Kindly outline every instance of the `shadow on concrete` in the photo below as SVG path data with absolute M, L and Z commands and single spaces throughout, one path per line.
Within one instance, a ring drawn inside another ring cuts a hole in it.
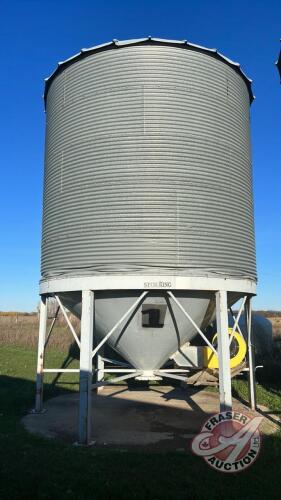
M 98 393 L 92 392 L 92 408 L 91 412 L 92 428 L 92 439 L 97 446 L 124 447 L 134 447 L 153 450 L 167 450 L 188 449 L 190 440 L 199 430 L 208 416 L 214 413 L 217 409 L 218 399 L 214 393 L 195 395 L 190 397 L 187 392 L 179 388 L 175 389 L 168 386 L 160 387 L 155 392 L 155 388 L 130 390 L 125 386 L 108 386 Z M 40 415 L 26 415 L 23 420 L 24 426 L 30 431 L 46 437 L 53 438 L 72 443 L 77 440 L 79 395 L 77 392 L 63 395 L 45 401 L 44 406 L 46 412 Z M 197 401 L 191 400 L 196 396 Z
M 133 448 L 141 450 L 157 451 L 190 450 L 190 440 L 199 430 L 207 418 L 218 411 L 218 394 L 204 390 L 184 389 L 167 386 L 152 386 L 148 388 L 129 388 L 125 385 L 105 387 L 99 394 L 93 393 L 92 398 L 92 438 L 97 447 L 128 448 Z M 25 415 L 22 421 L 27 430 L 45 437 L 55 438 L 63 442 L 73 443 L 77 440 L 79 392 L 56 385 L 52 382 L 44 384 L 44 406 L 47 411 L 40 415 L 29 415 L 29 410 L 33 408 L 35 393 L 35 383 L 30 380 L 5 376 L 0 376 L 1 392 L 1 408 L 0 406 L 1 422 L 9 427 L 15 418 L 19 419 Z M 270 413 L 259 409 L 259 413 L 275 424 L 280 424 Z M 243 410 L 241 405 L 246 405 L 246 401 L 239 397 L 239 402 L 235 403 L 235 408 Z
M 103 500 L 111 498 L 161 499 L 186 498 L 191 495 L 195 499 L 207 498 L 216 499 L 220 496 L 225 496 L 229 499 L 244 498 L 277 498 L 280 487 L 280 437 L 272 435 L 263 440 L 260 456 L 254 466 L 245 473 L 230 477 L 224 474 L 220 474 L 205 465 L 203 460 L 183 451 L 189 449 L 188 438 L 181 438 L 176 453 L 162 453 L 162 450 L 173 451 L 162 439 L 162 447 L 155 445 L 130 448 L 115 446 L 110 449 L 104 444 L 98 449 L 63 446 L 61 442 L 41 439 L 25 431 L 20 422 L 20 417 L 33 406 L 35 389 L 35 383 L 31 380 L 6 376 L 0 376 L 1 447 L 0 494 L 1 500 L 7 500 L 19 498 L 79 498 Z M 45 398 L 64 395 L 79 395 L 51 384 L 45 384 Z M 186 411 L 182 414 L 188 417 L 190 412 Z M 170 429 L 165 429 L 166 433 L 171 433 Z M 167 439 L 166 443 L 171 443 L 172 439 Z M 155 454 L 150 453 L 155 450 Z

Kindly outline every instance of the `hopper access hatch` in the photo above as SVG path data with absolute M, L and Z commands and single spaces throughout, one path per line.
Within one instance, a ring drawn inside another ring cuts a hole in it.
M 143 304 L 142 307 L 142 326 L 146 328 L 162 328 L 164 325 L 165 318 L 167 307 L 168 306 L 164 304 L 158 305 L 160 304 Z

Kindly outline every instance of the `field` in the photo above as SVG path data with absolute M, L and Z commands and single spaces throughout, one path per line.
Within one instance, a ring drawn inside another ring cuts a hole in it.
M 31 349 L 37 349 L 39 317 L 36 313 L 27 314 L 21 313 L 0 313 L 0 344 L 9 345 L 7 344 L 33 348 Z M 55 326 L 54 332 L 50 339 L 49 347 L 63 351 L 69 348 L 73 340 L 71 333 L 70 333 L 63 317 L 59 316 Z M 79 331 L 80 322 L 73 317 L 71 317 L 71 321 Z M 50 311 L 50 316 L 54 315 L 54 311 Z M 48 321 L 49 325 L 51 322 L 51 316 Z
M 162 499 L 215 499 L 220 497 L 250 499 L 268 498 L 276 499 L 280 496 L 281 432 L 264 438 L 260 457 L 252 467 L 243 473 L 228 476 L 214 471 L 205 465 L 202 459 L 181 451 L 170 453 L 152 453 L 113 449 L 82 448 L 64 444 L 28 434 L 22 426 L 20 420 L 23 414 L 33 407 L 34 397 L 34 384 L 36 360 L 37 316 L 2 316 L 0 322 L 0 499 L 93 499 Z M 72 342 L 72 338 L 61 320 L 48 347 L 47 362 L 49 366 L 59 366 L 64 360 Z M 281 381 L 266 383 L 261 380 L 257 388 L 258 402 L 266 405 L 277 415 L 281 413 Z M 45 399 L 69 391 L 74 391 L 78 389 L 76 374 L 62 376 L 56 384 L 51 374 L 45 377 Z M 246 381 L 240 380 L 233 383 L 236 394 L 242 398 L 246 398 Z M 71 366 L 76 367 L 77 361 L 74 355 Z
M 38 334 L 38 314 L 34 313 L 10 313 L 0 312 L 0 343 L 5 345 L 9 344 L 33 348 L 37 348 Z M 59 315 L 54 332 L 50 340 L 49 347 L 61 350 L 62 351 L 68 349 L 73 340 L 73 339 L 63 318 Z M 258 311 L 257 313 L 266 317 L 271 321 L 273 330 L 273 338 L 276 343 L 281 342 L 281 312 L 265 311 Z M 70 316 L 71 320 L 78 332 L 79 330 L 80 323 L 74 316 Z M 50 311 L 49 325 L 56 309 Z

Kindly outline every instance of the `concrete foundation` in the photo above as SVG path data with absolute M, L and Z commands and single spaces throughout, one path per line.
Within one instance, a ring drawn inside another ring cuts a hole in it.
M 168 450 L 189 449 L 189 441 L 198 432 L 208 416 L 218 412 L 219 404 L 219 393 L 206 390 L 184 389 L 167 386 L 151 386 L 146 389 L 130 388 L 123 386 L 107 386 L 97 394 L 93 392 L 91 417 L 92 421 L 92 441 L 96 446 L 133 447 Z M 54 398 L 44 403 L 45 412 L 41 414 L 28 414 L 23 419 L 23 423 L 26 429 L 34 433 L 72 443 L 77 442 L 77 430 L 79 399 L 79 393 L 73 393 Z M 248 407 L 234 399 L 233 404 L 234 409 L 249 414 L 253 414 Z M 275 430 L 275 426 L 264 420 L 263 432 L 270 433 Z

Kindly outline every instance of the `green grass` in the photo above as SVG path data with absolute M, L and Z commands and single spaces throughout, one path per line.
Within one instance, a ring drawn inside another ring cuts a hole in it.
M 281 433 L 264 438 L 261 454 L 256 463 L 244 473 L 228 476 L 211 469 L 199 458 L 189 453 L 178 452 L 170 453 L 155 453 L 111 450 L 113 449 L 78 448 L 32 435 L 25 431 L 20 422 L 22 415 L 33 406 L 36 355 L 34 351 L 8 345 L 0 348 L 0 500 L 33 499 L 119 499 L 162 499 L 194 499 L 239 498 L 246 499 L 280 498 Z M 57 386 L 52 385 L 53 375 L 47 375 L 44 397 L 48 398 L 69 390 L 77 390 L 77 374 L 63 376 Z M 280 411 L 281 400 L 280 389 L 258 385 L 259 402 L 268 406 L 273 410 Z M 48 355 L 48 367 L 57 366 L 65 360 L 62 353 L 50 351 Z M 245 382 L 240 380 L 235 382 L 235 389 L 242 398 L 246 396 Z
M 257 383 L 256 387 L 256 391 L 257 399 L 258 403 L 265 406 L 269 409 L 275 412 L 281 413 L 281 389 L 280 385 L 281 381 L 279 381 L 279 384 L 275 384 Z M 247 383 L 243 380 L 237 379 L 233 381 L 234 396 L 235 395 L 246 401 L 248 400 L 248 390 Z

